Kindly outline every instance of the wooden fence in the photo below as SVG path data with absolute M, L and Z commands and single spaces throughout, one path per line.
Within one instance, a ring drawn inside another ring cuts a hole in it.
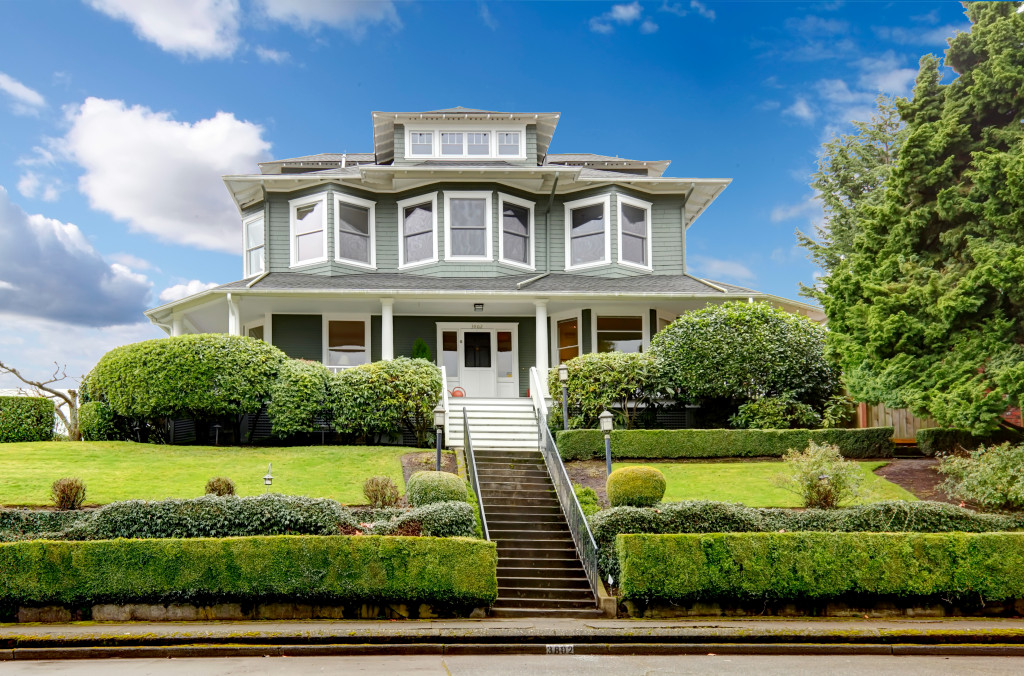
M 881 404 L 873 405 L 862 403 L 858 405 L 857 420 L 857 427 L 867 427 L 890 426 L 894 427 L 894 442 L 899 443 L 914 443 L 916 438 L 916 432 L 920 429 L 940 426 L 934 420 L 916 417 L 906 409 L 890 409 Z

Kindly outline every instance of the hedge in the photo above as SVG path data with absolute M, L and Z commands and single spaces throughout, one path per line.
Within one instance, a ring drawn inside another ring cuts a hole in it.
M 24 509 L 0 509 L 0 542 L 28 539 L 32 539 L 41 535 L 59 532 L 71 527 L 90 513 L 78 511 L 28 510 Z
M 600 511 L 589 520 L 598 547 L 600 568 L 603 576 L 617 578 L 619 574 L 615 545 L 616 537 L 621 534 L 683 534 L 694 533 L 808 531 L 843 532 L 990 532 L 1018 530 L 1024 527 L 1024 518 L 1005 515 L 983 514 L 945 503 L 892 501 L 827 510 L 818 509 L 798 510 L 753 508 L 733 503 L 710 501 L 687 501 L 661 504 L 656 508 L 619 507 Z
M 0 397 L 0 443 L 13 442 L 47 441 L 52 439 L 55 421 L 55 407 L 52 400 L 41 397 L 17 397 Z
M 917 431 L 915 438 L 918 449 L 923 455 L 931 457 L 951 454 L 963 449 L 970 451 L 984 445 L 990 445 L 1006 442 L 1017 443 L 1021 442 L 1021 437 L 1008 431 L 999 431 L 991 435 L 981 436 L 976 436 L 966 429 L 956 428 L 943 428 L 937 427 L 921 429 Z
M 127 432 L 128 423 L 126 419 L 114 413 L 107 403 L 99 401 L 92 401 L 82 404 L 79 408 L 78 413 L 79 427 L 84 441 L 92 441 L 124 440 L 130 437 Z
M 617 459 L 652 459 L 752 457 L 782 457 L 788 449 L 805 449 L 810 441 L 837 445 L 845 458 L 888 458 L 894 456 L 893 427 L 877 427 L 860 429 L 835 428 L 831 429 L 755 430 L 741 429 L 621 430 L 612 430 L 611 443 L 613 457 Z M 600 430 L 558 430 L 556 441 L 563 460 L 584 460 L 604 458 L 604 439 Z
M 675 604 L 697 601 L 819 601 L 848 598 L 894 598 L 924 600 L 963 601 L 972 603 L 1024 598 L 1024 533 L 942 534 L 904 533 L 795 533 L 680 534 L 676 535 L 621 535 L 617 544 L 621 575 L 619 586 L 623 599 L 640 603 L 661 602 Z
M 265 603 L 278 601 L 329 603 L 427 603 L 435 606 L 474 607 L 491 605 L 497 594 L 495 544 L 480 540 L 365 536 L 273 536 L 214 539 L 109 540 L 89 542 L 32 541 L 0 544 L 0 606 L 60 604 L 70 606 L 105 603 Z

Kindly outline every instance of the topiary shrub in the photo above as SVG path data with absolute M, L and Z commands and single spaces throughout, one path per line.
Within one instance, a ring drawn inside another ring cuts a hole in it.
M 395 507 L 398 503 L 400 499 L 400 493 L 398 488 L 392 479 L 387 476 L 374 476 L 365 480 L 363 486 L 363 492 L 368 504 L 372 507 L 377 509 Z
M 0 443 L 16 442 L 48 441 L 53 438 L 55 419 L 55 406 L 52 400 L 41 397 L 0 397 Z
M 205 495 L 212 495 L 220 497 L 229 496 L 234 496 L 236 493 L 236 488 L 234 483 L 230 478 L 224 477 L 213 477 L 206 483 L 205 490 Z
M 107 403 L 100 401 L 90 401 L 80 406 L 78 412 L 79 425 L 83 440 L 88 441 L 105 441 L 124 440 L 128 438 L 127 431 L 127 424 L 125 419 L 115 414 Z
M 1008 443 L 980 447 L 966 456 L 947 456 L 941 462 L 939 471 L 948 477 L 941 487 L 951 497 L 980 505 L 988 509 L 1011 509 L 1018 510 L 1024 508 L 1024 444 L 1014 446 Z
M 621 468 L 612 472 L 607 479 L 606 485 L 609 502 L 612 507 L 624 506 L 641 507 L 649 507 L 659 503 L 664 496 L 666 488 L 666 479 L 661 471 L 649 466 L 637 466 Z
M 570 411 L 579 411 L 570 418 L 570 428 L 597 427 L 599 415 L 606 409 L 616 415 L 618 426 L 628 429 L 637 426 L 641 415 L 653 413 L 654 400 L 664 392 L 655 364 L 648 354 L 608 352 L 604 353 L 587 353 L 565 362 L 568 372 L 567 390 Z M 550 425 L 561 428 L 562 390 L 557 369 L 552 369 L 548 375 L 549 389 L 554 399 L 549 418 Z
M 447 472 L 431 471 L 421 471 L 415 473 L 411 476 L 407 487 L 406 498 L 411 506 L 418 507 L 439 502 L 457 501 L 466 502 L 468 498 L 468 491 L 465 483 L 459 476 Z
M 283 362 L 270 388 L 270 400 L 267 406 L 267 415 L 271 423 L 272 433 L 278 437 L 286 437 L 299 433 L 320 431 L 320 426 L 317 419 L 325 416 L 328 406 L 328 388 L 330 380 L 330 370 L 319 362 L 289 359 Z
M 779 485 L 799 495 L 803 501 L 805 507 L 811 508 L 830 509 L 855 496 L 861 480 L 861 475 L 855 462 L 843 460 L 838 447 L 828 444 L 817 444 L 812 440 L 804 450 L 791 450 L 782 458 L 787 467 L 777 479 Z
M 62 511 L 77 510 L 81 508 L 86 496 L 86 488 L 84 483 L 81 479 L 74 477 L 67 477 L 56 480 L 51 487 L 51 497 L 56 509 Z

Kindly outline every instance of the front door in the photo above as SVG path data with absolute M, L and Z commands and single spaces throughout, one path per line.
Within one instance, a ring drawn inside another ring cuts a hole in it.
M 462 351 L 462 371 L 461 378 L 462 386 L 469 397 L 478 397 L 482 398 L 495 397 L 497 393 L 494 350 L 495 346 L 494 330 L 487 330 L 473 329 L 460 331 L 460 335 Z
M 513 398 L 519 396 L 518 353 L 518 326 L 514 323 L 483 323 L 437 322 L 438 365 L 445 367 L 449 391 L 469 397 L 486 398 Z

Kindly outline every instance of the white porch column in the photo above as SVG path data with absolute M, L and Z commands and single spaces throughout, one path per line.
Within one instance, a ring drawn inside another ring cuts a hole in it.
M 383 298 L 381 301 L 381 352 L 382 360 L 390 360 L 394 359 L 393 309 L 394 300 L 391 298 Z
M 180 336 L 184 334 L 184 328 L 183 319 L 180 314 L 172 314 L 171 331 L 171 336 Z
M 536 367 L 542 384 L 545 388 L 544 396 L 547 396 L 548 358 L 549 353 L 548 336 L 548 327 L 547 300 L 535 300 L 536 312 Z
M 240 314 L 239 303 L 230 293 L 227 295 L 228 307 L 228 335 L 242 335 L 242 328 L 240 320 Z

